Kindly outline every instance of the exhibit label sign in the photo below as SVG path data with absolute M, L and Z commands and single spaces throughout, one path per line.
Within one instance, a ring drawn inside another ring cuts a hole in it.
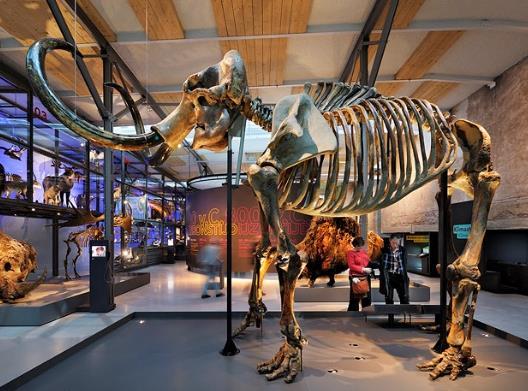
M 226 260 L 226 187 L 189 192 L 186 203 L 187 257 L 188 265 L 196 268 L 200 267 L 197 257 L 199 250 L 207 244 L 217 244 L 221 249 L 221 259 Z M 261 234 L 259 219 L 259 207 L 256 199 L 251 189 L 246 186 L 233 189 L 233 222 L 232 226 L 233 244 L 233 272 L 240 272 L 252 271 L 254 262 L 253 252 L 260 238 Z M 281 221 L 291 240 L 296 244 L 302 240 L 310 225 L 311 217 L 290 211 L 282 211 Z M 271 239 L 275 242 L 273 235 Z
M 454 225 L 453 226 L 453 234 L 455 234 L 456 238 L 459 239 L 468 239 L 471 228 L 471 224 L 456 224 Z

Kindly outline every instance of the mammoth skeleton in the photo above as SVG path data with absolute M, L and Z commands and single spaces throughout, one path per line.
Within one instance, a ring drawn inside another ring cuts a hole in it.
M 292 382 L 301 369 L 301 354 L 305 341 L 293 311 L 295 285 L 302 268 L 302 260 L 280 221 L 280 209 L 288 209 L 315 216 L 344 217 L 368 213 L 395 203 L 414 190 L 436 179 L 454 164 L 459 147 L 463 151 L 463 167 L 449 175 L 449 190 L 460 189 L 474 199 L 471 231 L 464 251 L 448 269 L 448 277 L 452 282 L 452 324 L 448 338 L 449 347 L 437 358 L 420 366 L 435 378 L 448 371 L 454 380 L 464 369 L 476 364 L 471 349 L 471 316 L 468 327 L 464 327 L 464 316 L 470 297 L 472 309 L 476 304 L 479 273 L 478 266 L 490 205 L 501 178 L 491 163 L 489 134 L 480 125 L 444 114 L 436 105 L 421 99 L 379 96 L 374 88 L 340 83 L 306 84 L 304 93 L 283 97 L 272 110 L 249 95 L 244 64 L 237 51 L 228 51 L 219 63 L 189 77 L 184 83 L 182 101 L 172 113 L 145 134 L 137 109 L 123 88 L 112 84 L 123 96 L 135 120 L 137 134 L 132 136 L 112 134 L 81 119 L 64 104 L 48 84 L 43 66 L 46 53 L 53 49 L 76 50 L 70 45 L 58 39 L 44 39 L 34 43 L 28 51 L 27 64 L 30 81 L 36 94 L 55 117 L 71 130 L 97 144 L 121 150 L 141 150 L 159 145 L 151 160 L 151 164 L 161 164 L 194 128 L 193 148 L 204 148 L 216 151 L 224 149 L 228 142 L 228 132 L 233 130 L 242 122 L 237 119 L 245 117 L 271 133 L 271 141 L 259 159 L 248 171 L 248 178 L 260 205 L 262 238 L 256 255 L 254 285 L 263 276 L 262 265 L 276 264 L 279 279 L 282 303 L 280 327 L 285 339 L 278 353 L 270 360 L 258 365 L 258 372 L 267 374 L 269 380 L 284 377 L 286 382 Z M 250 297 L 250 311 L 260 311 L 262 301 L 252 302 Z M 277 247 L 271 247 L 270 228 L 278 239 Z M 429 133 L 431 142 L 427 142 L 425 133 Z

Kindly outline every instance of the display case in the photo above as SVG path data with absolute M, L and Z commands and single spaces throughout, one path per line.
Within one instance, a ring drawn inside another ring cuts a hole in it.
M 184 230 L 181 211 L 185 196 L 185 189 L 177 179 L 162 169 L 148 167 L 145 157 L 141 153 L 113 152 L 113 196 L 110 204 L 104 200 L 104 151 L 71 132 L 50 115 L 38 99 L 33 96 L 27 85 L 16 85 L 4 77 L 0 77 L 0 214 L 49 219 L 41 221 L 43 225 L 51 226 L 54 233 L 50 241 L 50 250 L 53 266 L 50 274 L 56 276 L 61 273 L 59 261 L 63 239 L 58 224 L 79 216 L 81 211 L 90 211 L 93 216 L 103 216 L 105 205 L 112 205 L 114 216 L 131 215 L 133 219 L 131 232 L 127 232 L 121 227 L 114 227 L 114 263 L 115 271 L 129 270 L 172 259 L 181 240 Z M 104 229 L 104 222 L 99 219 L 95 224 Z M 84 226 L 77 226 L 75 230 L 82 230 Z
M 436 269 L 436 265 L 438 262 L 438 234 L 435 232 L 420 232 L 416 233 L 406 233 L 404 236 L 404 245 L 407 255 L 407 268 L 408 272 L 429 276 L 438 276 Z

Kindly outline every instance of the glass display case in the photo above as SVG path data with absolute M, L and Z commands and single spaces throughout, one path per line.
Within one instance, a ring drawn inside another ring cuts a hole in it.
M 79 210 L 89 210 L 93 216 L 101 216 L 105 210 L 103 165 L 104 167 L 104 151 L 76 135 L 59 123 L 29 91 L 28 86 L 16 86 L 4 77 L 0 77 L 0 200 L 2 213 L 15 215 L 19 213 L 32 217 L 49 218 L 49 224 L 56 224 L 79 215 Z M 165 262 L 176 254 L 176 248 L 183 238 L 183 204 L 186 190 L 177 179 L 161 169 L 156 169 L 148 166 L 143 154 L 115 151 L 113 155 L 113 194 L 111 202 L 114 216 L 132 215 L 132 227 L 130 233 L 118 226 L 114 228 L 114 266 L 117 272 L 156 263 Z M 53 250 L 54 265 L 58 265 L 58 250 Z M 63 245 L 61 241 L 54 239 L 55 243 L 51 244 L 54 248 Z M 58 266 L 54 266 L 52 275 L 57 275 Z M 104 223 L 98 220 L 97 225 L 104 227 Z

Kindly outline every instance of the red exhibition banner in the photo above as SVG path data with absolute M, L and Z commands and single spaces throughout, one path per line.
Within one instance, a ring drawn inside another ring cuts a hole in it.
M 215 244 L 220 246 L 222 260 L 226 260 L 226 187 L 188 192 L 186 203 L 187 260 L 187 264 L 192 268 L 200 268 L 196 258 L 200 249 L 207 244 Z M 259 217 L 259 207 L 256 199 L 251 189 L 244 185 L 233 189 L 233 224 L 232 228 L 233 262 L 233 272 L 247 272 L 253 270 L 254 259 L 252 254 L 261 236 Z M 285 230 L 295 244 L 300 242 L 309 228 L 311 217 L 290 211 L 282 211 L 281 220 Z M 274 235 L 271 240 L 275 243 Z

